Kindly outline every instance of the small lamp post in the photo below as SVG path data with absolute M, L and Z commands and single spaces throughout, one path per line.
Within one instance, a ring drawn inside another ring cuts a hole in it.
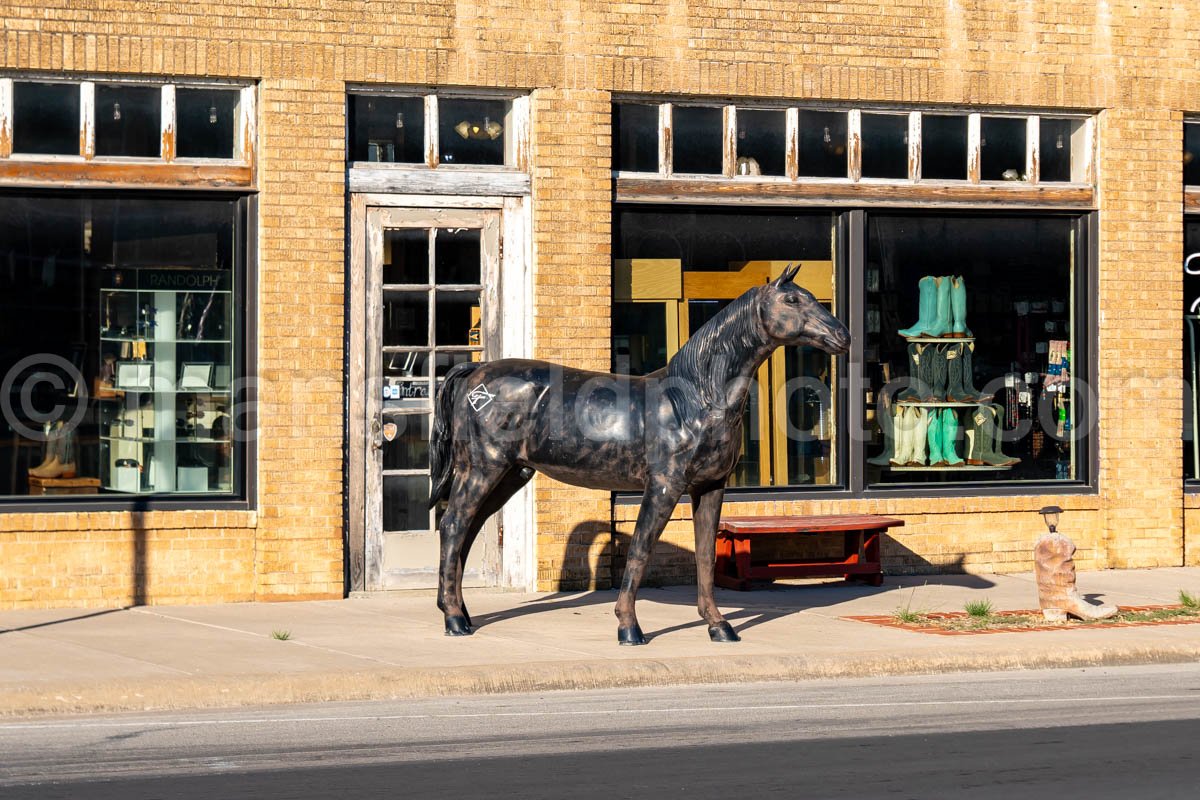
M 1040 509 L 1038 513 L 1042 515 L 1050 533 L 1053 534 L 1057 533 L 1057 526 L 1060 516 L 1064 512 L 1059 506 L 1047 506 Z

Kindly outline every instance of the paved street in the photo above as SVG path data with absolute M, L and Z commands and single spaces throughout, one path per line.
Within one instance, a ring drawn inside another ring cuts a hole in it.
M 791 797 L 1035 797 L 1144 798 L 1193 796 L 1200 786 L 1200 665 L 1193 664 L 719 686 L 588 691 L 278 707 L 254 710 L 47 718 L 0 723 L 0 795 L 15 798 L 311 798 L 347 795 L 411 797 L 499 797 L 556 798 L 784 796 Z

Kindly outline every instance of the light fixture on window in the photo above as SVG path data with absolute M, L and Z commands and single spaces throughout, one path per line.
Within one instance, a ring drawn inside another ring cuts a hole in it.
M 211 105 L 208 111 L 208 122 L 211 124 L 216 124 L 218 120 L 218 113 L 215 104 Z
M 482 139 L 495 140 L 502 134 L 503 128 L 501 124 L 485 116 L 482 124 L 476 121 L 462 120 L 453 128 L 463 139 Z
M 120 121 L 122 118 L 122 114 L 119 102 L 115 102 L 113 105 L 112 117 L 114 121 Z
M 404 129 L 404 121 L 403 112 L 397 112 L 395 119 L 395 128 L 400 129 Z
M 1062 150 L 1064 147 L 1063 135 L 1060 133 L 1057 135 L 1055 147 L 1059 150 Z

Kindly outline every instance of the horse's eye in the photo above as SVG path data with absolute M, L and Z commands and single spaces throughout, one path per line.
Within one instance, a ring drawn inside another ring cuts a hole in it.
M 796 295 L 788 295 L 784 297 L 784 302 L 795 305 L 799 303 L 799 297 Z

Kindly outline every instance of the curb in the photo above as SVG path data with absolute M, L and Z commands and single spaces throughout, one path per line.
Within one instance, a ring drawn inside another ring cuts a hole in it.
M 1018 655 L 986 654 L 899 656 L 865 654 L 861 657 L 815 659 L 799 656 L 701 657 L 654 660 L 548 662 L 448 668 L 395 669 L 331 673 L 267 674 L 217 678 L 176 678 L 15 689 L 0 695 L 0 717 L 24 717 L 55 714 L 206 709 L 318 702 L 423 698 L 427 697 L 681 685 L 862 678 L 942 673 L 1183 663 L 1200 661 L 1199 645 L 1052 650 Z

